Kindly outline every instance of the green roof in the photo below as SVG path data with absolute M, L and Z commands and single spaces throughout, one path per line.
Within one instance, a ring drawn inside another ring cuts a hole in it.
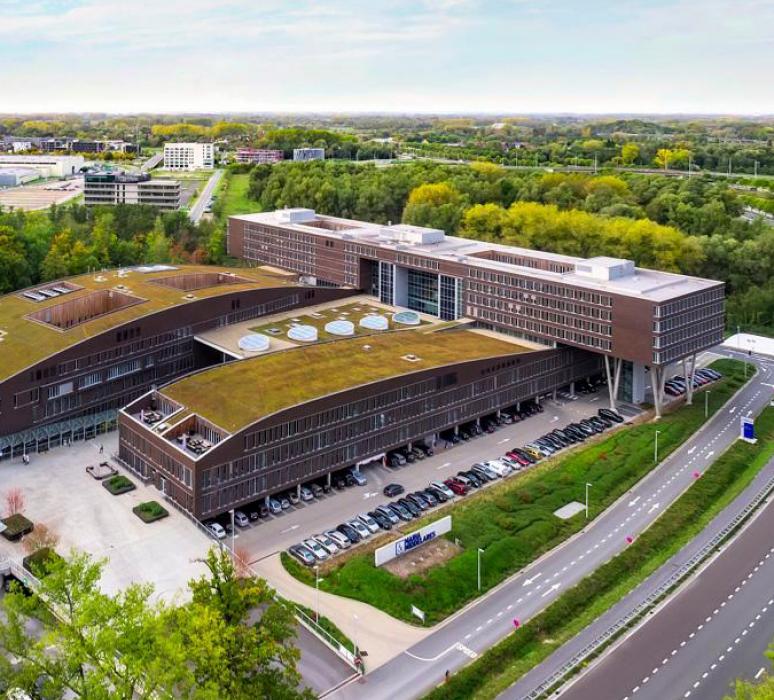
M 38 302 L 25 298 L 22 294 L 24 290 L 0 296 L 0 381 L 69 347 L 126 323 L 172 307 L 191 303 L 184 290 L 155 283 L 154 280 L 192 273 L 232 273 L 249 281 L 243 283 L 223 284 L 197 289 L 190 292 L 196 300 L 259 287 L 276 287 L 297 284 L 295 277 L 259 269 L 235 268 L 195 265 L 176 265 L 173 270 L 145 273 L 129 268 L 119 277 L 117 269 L 38 284 L 30 290 L 55 286 L 62 281 L 82 287 L 68 294 Z M 123 293 L 141 298 L 140 302 L 105 314 L 65 330 L 27 318 L 31 314 L 89 295 L 96 291 L 115 289 L 119 284 L 124 286 Z
M 471 360 L 529 352 L 529 349 L 510 341 L 469 330 L 437 332 L 422 330 L 401 330 L 366 337 L 334 341 L 289 349 L 223 365 L 183 378 L 163 388 L 162 393 L 203 418 L 232 433 L 272 413 L 330 394 L 409 373 Z M 417 356 L 416 362 L 405 359 L 407 355 Z

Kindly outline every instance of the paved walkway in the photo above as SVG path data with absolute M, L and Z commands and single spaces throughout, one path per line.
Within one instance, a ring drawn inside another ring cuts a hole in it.
M 280 595 L 315 610 L 319 604 L 319 613 L 335 622 L 338 627 L 363 650 L 367 651 L 366 668 L 370 671 L 391 659 L 429 634 L 430 630 L 408 624 L 362 602 L 316 590 L 298 581 L 288 573 L 281 564 L 279 555 L 274 555 L 251 566 L 256 574 L 267 579 Z

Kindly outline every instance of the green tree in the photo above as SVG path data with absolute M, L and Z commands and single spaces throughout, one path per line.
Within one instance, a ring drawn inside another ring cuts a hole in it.
M 465 200 L 453 186 L 445 182 L 422 184 L 411 191 L 402 218 L 403 222 L 415 225 L 440 229 L 449 234 L 455 233 L 461 221 L 466 204 Z
M 0 293 L 6 293 L 32 284 L 30 267 L 25 254 L 25 249 L 15 230 L 9 226 L 0 226 Z
M 41 277 L 45 280 L 53 280 L 65 277 L 69 274 L 71 261 L 70 257 L 73 244 L 71 233 L 69 229 L 66 229 L 55 235 L 49 250 L 41 265 Z
M 630 142 L 623 144 L 621 150 L 621 163 L 628 166 L 632 165 L 638 161 L 640 154 L 640 147 L 635 143 Z
M 157 217 L 153 230 L 148 235 L 146 239 L 146 253 L 145 258 L 148 263 L 163 263 L 170 262 L 171 258 L 171 243 L 167 237 L 163 222 L 161 217 Z

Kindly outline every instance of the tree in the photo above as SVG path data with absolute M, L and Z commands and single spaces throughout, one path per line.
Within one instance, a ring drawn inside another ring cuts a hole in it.
M 59 279 L 68 275 L 70 268 L 70 256 L 73 244 L 72 240 L 72 236 L 68 228 L 54 236 L 50 249 L 42 262 L 41 271 L 41 275 L 44 280 L 50 280 Z
M 450 183 L 443 182 L 421 185 L 412 190 L 403 213 L 403 222 L 411 224 L 440 229 L 449 234 L 455 233 L 461 221 L 466 202 L 457 190 Z
M 624 143 L 621 149 L 621 161 L 623 165 L 630 166 L 638 161 L 640 154 L 640 147 L 635 143 Z
M 153 230 L 147 237 L 146 242 L 146 261 L 150 263 L 163 263 L 170 262 L 171 258 L 171 244 L 167 237 L 161 217 L 157 217 Z
M 6 293 L 27 286 L 31 283 L 30 267 L 25 254 L 25 249 L 15 230 L 9 226 L 0 226 L 0 293 Z
M 6 517 L 22 513 L 25 506 L 25 500 L 23 490 L 17 486 L 8 490 L 5 495 Z

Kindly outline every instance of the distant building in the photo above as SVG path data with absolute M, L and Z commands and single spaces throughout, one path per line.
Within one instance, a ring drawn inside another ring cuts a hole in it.
M 84 165 L 84 158 L 80 156 L 25 155 L 0 154 L 0 168 L 7 167 L 16 167 L 31 168 L 39 171 L 41 177 L 65 177 L 77 174 Z
M 151 179 L 149 174 L 126 173 L 119 171 L 88 173 L 84 176 L 84 187 L 85 205 L 90 206 L 98 205 L 141 204 L 154 206 L 164 210 L 177 210 L 180 206 L 181 187 L 179 181 L 167 179 Z
M 23 137 L 6 135 L 1 138 L 0 149 L 17 152 L 33 150 L 39 150 L 47 153 L 59 151 L 70 151 L 76 153 L 97 153 L 108 152 L 135 153 L 139 151 L 137 145 L 121 140 L 85 140 L 69 138 L 45 137 Z
M 214 144 L 210 143 L 168 143 L 164 145 L 164 168 L 169 169 L 191 170 L 200 169 L 210 169 L 214 167 Z
M 279 150 L 242 148 L 237 150 L 235 157 L 236 163 L 250 163 L 254 164 L 269 163 L 275 163 L 284 159 L 283 151 Z
M 325 150 L 322 148 L 298 148 L 293 150 L 293 161 L 325 160 Z
M 40 174 L 37 170 L 29 168 L 6 168 L 0 167 L 0 187 L 14 187 L 22 185 L 40 178 Z
M 122 140 L 109 140 L 105 141 L 99 140 L 84 140 L 76 139 L 70 142 L 68 150 L 75 152 L 90 153 L 116 152 L 123 153 L 133 153 L 137 152 L 137 146 Z

